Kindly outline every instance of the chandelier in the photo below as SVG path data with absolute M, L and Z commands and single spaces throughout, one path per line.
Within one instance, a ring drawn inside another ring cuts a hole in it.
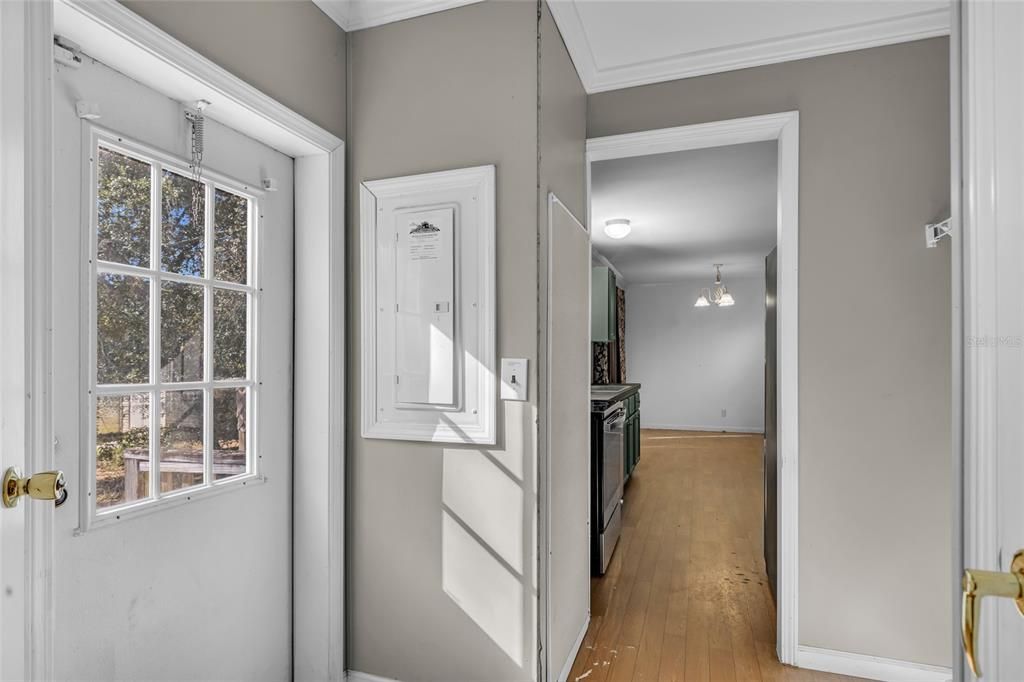
M 698 297 L 695 303 L 695 307 L 709 307 L 712 303 L 718 306 L 731 306 L 735 304 L 735 300 L 726 287 L 722 284 L 720 270 L 722 264 L 714 264 L 715 272 L 715 279 L 714 286 L 710 288 L 702 288 Z

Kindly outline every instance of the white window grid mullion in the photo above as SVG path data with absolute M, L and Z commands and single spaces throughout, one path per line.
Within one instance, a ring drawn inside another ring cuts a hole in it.
M 216 280 L 214 256 L 215 200 L 216 187 L 224 183 L 215 176 L 204 182 L 204 269 L 201 277 L 163 271 L 161 259 L 162 239 L 162 182 L 164 169 L 189 177 L 188 173 L 174 163 L 166 164 L 158 153 L 138 152 L 118 136 L 114 142 L 97 133 L 91 144 L 91 154 L 94 159 L 99 145 L 148 164 L 151 168 L 150 264 L 149 268 L 98 260 L 94 212 L 89 222 L 91 230 L 89 254 L 91 350 L 89 388 L 90 419 L 94 420 L 97 402 L 101 396 L 149 395 L 149 462 L 148 497 L 126 506 L 120 505 L 101 510 L 96 507 L 96 464 L 95 427 L 91 426 L 90 487 L 93 496 L 90 505 L 90 519 L 120 519 L 124 509 L 151 508 L 162 498 L 184 498 L 190 489 L 212 489 L 215 485 L 213 463 L 213 391 L 219 389 L 245 388 L 247 395 L 246 415 L 247 443 L 245 475 L 231 477 L 244 484 L 247 478 L 256 475 L 257 425 L 257 324 L 259 303 L 257 246 L 259 226 L 257 200 L 247 185 L 242 189 L 226 183 L 225 190 L 246 197 L 248 205 L 247 281 L 243 283 Z M 138 384 L 98 384 L 96 369 L 96 335 L 97 278 L 104 273 L 146 279 L 150 285 L 149 382 Z M 204 372 L 202 381 L 165 383 L 161 375 L 161 343 L 162 285 L 164 281 L 203 286 L 204 293 Z M 203 484 L 162 493 L 160 483 L 162 400 L 165 391 L 201 391 L 203 396 L 203 453 L 204 461 Z M 217 288 L 246 294 L 248 312 L 246 328 L 247 375 L 245 379 L 214 380 L 213 355 L 213 296 Z M 94 172 L 90 180 L 92 198 L 88 210 L 95 210 L 96 177 Z
M 177 391 L 213 389 L 252 388 L 254 382 L 250 380 L 218 380 L 209 382 L 204 381 L 173 383 L 159 383 L 159 390 L 172 390 Z M 105 396 L 132 393 L 145 393 L 157 389 L 157 385 L 152 383 L 143 384 L 105 384 L 96 386 L 94 392 L 98 395 Z
M 214 186 L 207 182 L 204 186 L 205 205 L 204 210 L 204 253 L 205 259 L 204 273 L 207 281 L 204 285 L 204 378 L 208 384 L 214 379 L 213 359 L 214 355 L 213 315 L 214 307 L 213 303 L 214 291 L 210 283 L 215 275 L 214 268 L 214 227 L 215 221 Z M 204 402 L 203 441 L 203 482 L 207 487 L 213 483 L 213 389 L 208 387 L 203 389 Z
M 252 380 L 252 387 L 247 390 L 246 419 L 246 472 L 260 474 L 262 468 L 256 456 L 259 437 L 258 432 L 260 421 L 255 418 L 258 410 L 259 376 L 259 301 L 261 297 L 259 286 L 260 268 L 258 268 L 260 232 L 262 225 L 262 203 L 256 199 L 250 198 L 247 203 L 247 283 L 251 285 L 252 292 L 247 295 L 246 378 Z
M 254 287 L 249 285 L 212 280 L 208 278 L 161 271 L 159 273 L 161 280 L 194 285 L 213 285 L 221 289 L 250 293 L 254 291 Z M 97 273 L 106 274 L 120 274 L 139 277 L 153 277 L 156 273 L 149 269 L 131 265 L 114 263 L 106 261 L 96 261 Z
M 162 265 L 162 185 L 163 169 L 162 164 L 154 160 L 152 164 L 151 211 L 151 258 L 149 275 L 151 279 L 150 344 L 150 381 L 152 385 L 150 393 L 150 437 L 149 460 L 150 468 L 148 482 L 150 499 L 157 500 L 160 496 L 160 479 L 161 425 L 163 413 L 161 383 L 161 290 L 162 284 L 160 276 Z
M 98 343 L 97 334 L 98 302 L 97 269 L 96 265 L 98 249 L 98 215 L 97 211 L 99 150 L 96 135 L 90 134 L 88 153 L 89 158 L 87 181 L 89 185 L 87 191 L 88 201 L 83 207 L 84 215 L 89 217 L 84 221 L 88 226 L 88 280 L 87 284 L 88 298 L 88 337 L 86 356 L 88 388 L 86 427 L 88 450 L 80 460 L 83 471 L 87 472 L 87 494 L 82 501 L 87 507 L 80 507 L 87 526 L 93 523 L 97 507 L 97 419 L 98 397 L 96 393 L 96 387 L 98 375 L 97 352 Z

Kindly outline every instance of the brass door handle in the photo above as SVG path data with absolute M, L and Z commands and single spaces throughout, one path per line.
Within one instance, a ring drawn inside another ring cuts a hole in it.
M 28 477 L 23 477 L 20 470 L 16 467 L 9 467 L 3 477 L 0 490 L 3 506 L 7 508 L 14 508 L 21 497 L 28 496 L 34 499 L 55 501 L 56 507 L 67 501 L 68 493 L 63 472 L 57 471 L 41 472 Z
M 976 678 L 982 676 L 976 650 L 980 620 L 982 598 L 989 596 L 1014 599 L 1019 612 L 1024 616 L 1024 549 L 1014 554 L 1009 573 L 966 569 L 962 581 L 963 596 L 962 607 L 962 644 L 969 664 Z

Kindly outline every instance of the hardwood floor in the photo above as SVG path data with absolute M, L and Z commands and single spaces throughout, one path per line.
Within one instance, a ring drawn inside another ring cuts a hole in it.
M 641 459 L 626 487 L 623 532 L 605 577 L 592 579 L 592 620 L 567 682 L 615 682 L 627 680 L 676 680 L 718 682 L 789 681 L 818 682 L 855 679 L 782 666 L 775 657 L 775 611 L 762 562 L 762 436 L 756 435 L 643 430 Z

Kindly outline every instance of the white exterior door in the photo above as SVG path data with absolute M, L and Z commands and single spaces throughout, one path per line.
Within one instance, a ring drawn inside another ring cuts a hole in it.
M 191 169 L 193 132 L 180 104 L 87 57 L 79 68 L 58 67 L 54 83 L 53 410 L 57 466 L 66 473 L 71 498 L 55 512 L 53 593 L 55 606 L 54 675 L 57 680 L 279 680 L 291 677 L 293 159 L 210 120 L 205 121 L 201 174 Z M 275 191 L 262 191 L 264 178 L 274 179 Z
M 995 0 L 975 0 L 960 4 L 962 36 L 960 61 L 962 78 L 964 209 L 963 239 L 964 251 L 964 566 L 981 570 L 970 588 L 983 605 L 965 620 L 965 639 L 974 641 L 975 659 L 985 680 L 1024 680 L 1024 619 L 1011 597 L 1019 595 L 1024 575 L 1011 575 L 1013 556 L 1024 547 L 1024 78 L 1024 42 L 1024 3 Z M 965 679 L 972 678 L 972 670 L 966 669 Z

